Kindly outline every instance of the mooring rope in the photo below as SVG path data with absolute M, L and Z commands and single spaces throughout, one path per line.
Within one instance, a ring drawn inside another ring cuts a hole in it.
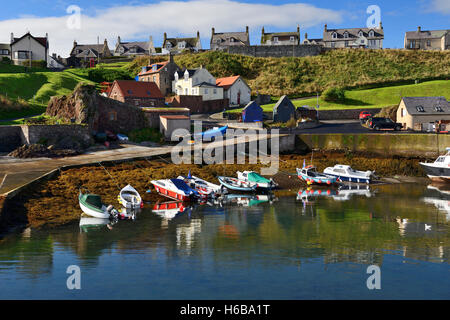
M 114 178 L 109 172 L 101 163 L 102 162 L 98 162 L 99 165 L 100 163 L 100 165 L 108 174 L 116 184 L 117 187 L 120 192 L 121 189 L 118 183 Z

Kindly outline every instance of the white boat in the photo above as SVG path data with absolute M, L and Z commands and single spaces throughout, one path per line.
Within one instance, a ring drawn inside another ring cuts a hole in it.
M 429 178 L 434 181 L 441 182 L 450 182 L 450 148 L 446 148 L 446 154 L 437 158 L 434 163 L 420 163 Z
M 214 184 L 197 177 L 189 175 L 187 177 L 185 176 L 179 176 L 177 179 L 183 180 L 187 185 L 194 189 L 203 197 L 213 197 L 223 192 L 221 186 Z
M 257 173 L 253 171 L 242 171 L 244 172 L 237 171 L 237 176 L 239 180 L 242 180 L 250 183 L 260 189 L 271 189 L 277 186 L 277 184 L 271 179 L 267 179 L 263 177 Z
M 346 181 L 360 183 L 371 183 L 372 177 L 375 173 L 372 171 L 360 171 L 352 169 L 349 165 L 344 165 L 338 164 L 333 167 L 327 167 L 324 171 L 325 174 L 335 177 L 341 181 Z
M 130 185 L 125 186 L 120 192 L 118 196 L 118 201 L 123 207 L 128 208 L 135 209 L 142 208 L 143 206 L 143 202 L 140 194 Z
M 152 212 L 166 219 L 170 220 L 174 218 L 178 213 L 183 213 L 186 209 L 186 208 L 182 202 L 172 201 L 174 202 L 157 203 L 153 208 Z
M 95 218 L 106 219 L 113 217 L 117 217 L 118 212 L 114 208 L 112 205 L 106 206 L 102 203 L 100 195 L 90 194 L 83 194 L 80 190 L 79 197 L 79 204 L 81 209 L 85 214 Z
M 183 180 L 179 179 L 164 179 L 162 180 L 155 180 L 151 181 L 155 188 L 158 193 L 166 197 L 177 200 L 186 201 L 190 201 L 191 199 L 199 196 L 198 192 L 187 185 Z

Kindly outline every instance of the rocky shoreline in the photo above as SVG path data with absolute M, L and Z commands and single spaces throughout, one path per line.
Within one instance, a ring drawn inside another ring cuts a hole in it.
M 79 186 L 87 187 L 90 192 L 100 194 L 104 202 L 119 207 L 117 196 L 120 187 L 131 184 L 140 192 L 149 207 L 156 202 L 164 202 L 168 200 L 156 194 L 151 186 L 150 181 L 156 179 L 175 178 L 179 175 L 187 175 L 190 170 L 193 175 L 199 176 L 206 180 L 216 183 L 219 175 L 236 176 L 236 171 L 249 170 L 259 171 L 264 166 L 260 164 L 210 165 L 202 165 L 188 164 L 176 165 L 164 159 L 160 160 L 127 162 L 103 164 L 113 178 L 100 166 L 88 166 L 60 171 L 59 175 L 49 180 L 43 180 L 31 187 L 26 188 L 21 192 L 10 199 L 0 200 L 0 231 L 19 225 L 33 228 L 58 226 L 78 221 L 81 213 L 78 203 Z M 279 171 L 273 178 L 279 185 L 280 191 L 290 191 L 295 192 L 306 185 L 296 177 L 296 168 L 302 166 L 305 159 L 306 165 L 312 163 L 321 171 L 327 167 L 337 164 L 347 164 L 358 170 L 375 170 L 378 176 L 383 177 L 380 183 L 409 183 L 413 182 L 426 183 L 425 174 L 417 163 L 431 159 L 417 158 L 385 157 L 374 155 L 339 152 L 314 152 L 313 154 L 299 155 L 292 154 L 280 156 Z M 150 188 L 152 193 L 146 193 Z

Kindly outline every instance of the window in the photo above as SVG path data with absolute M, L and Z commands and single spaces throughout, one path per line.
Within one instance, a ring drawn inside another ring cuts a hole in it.
M 117 113 L 115 112 L 109 112 L 108 117 L 110 122 L 111 121 L 116 121 L 117 119 Z
M 348 32 L 345 32 L 344 34 L 344 38 L 347 38 L 345 39 L 349 38 L 349 36 Z
M 215 87 L 213 90 L 214 95 L 215 94 L 217 94 L 217 89 Z
M 208 94 L 208 88 L 205 88 L 205 92 L 204 90 L 205 94 Z
M 423 106 L 416 106 L 416 110 L 419 112 L 425 112 Z
M 9 55 L 9 50 L 5 49 L 1 50 L 0 49 L 0 54 L 3 55 Z
M 369 37 L 374 37 L 374 32 L 372 29 L 369 33 Z
M 194 88 L 191 90 L 193 96 L 194 94 L 195 96 L 195 89 Z
M 348 47 L 349 45 L 349 41 L 345 41 L 345 47 Z
M 294 36 L 290 36 L 290 42 L 294 42 L 295 41 L 295 37 Z
M 278 37 L 274 37 L 273 40 L 274 43 L 278 43 Z
M 362 37 L 363 36 L 363 32 L 361 31 L 358 33 L 359 37 Z
M 132 94 L 133 93 L 132 90 L 127 90 L 128 94 Z
M 443 110 L 441 106 L 440 105 L 436 105 L 435 108 L 436 111 L 439 112 L 443 112 Z
M 188 95 L 188 88 L 185 88 L 185 95 Z
M 331 42 L 331 47 L 334 48 L 335 48 L 335 42 Z
M 25 59 L 29 59 L 29 57 L 30 55 L 28 51 L 16 51 L 18 52 L 14 52 L 14 57 L 15 59 L 19 59 L 23 60 Z
M 153 76 L 153 82 L 156 82 L 156 76 Z
M 337 39 L 337 34 L 335 31 L 332 35 L 332 39 Z
M 189 73 L 187 71 L 184 75 L 184 80 L 187 81 L 188 81 L 189 77 Z
M 405 117 L 405 110 L 403 107 L 401 110 L 401 117 Z
M 430 48 L 431 44 L 431 40 L 427 40 L 427 46 L 429 46 Z
M 230 38 L 230 42 L 234 42 L 234 38 Z

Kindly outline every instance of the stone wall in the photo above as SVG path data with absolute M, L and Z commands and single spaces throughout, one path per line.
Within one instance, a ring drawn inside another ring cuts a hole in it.
M 239 54 L 251 56 L 256 57 L 299 57 L 314 56 L 319 55 L 326 50 L 323 46 L 319 45 L 286 45 L 258 46 L 255 45 L 251 46 L 235 46 L 229 47 L 226 51 L 231 54 Z
M 14 150 L 22 145 L 22 131 L 20 126 L 0 126 L 0 152 L 10 152 Z
M 445 153 L 446 147 L 450 146 L 450 136 L 445 134 L 403 134 L 387 133 L 385 134 L 304 134 L 298 135 L 298 142 L 296 145 L 296 151 L 305 151 L 313 149 L 318 149 L 326 151 L 338 150 L 354 152 L 366 152 L 378 154 L 385 156 L 391 156 L 395 155 L 400 156 L 426 157 L 435 158 L 440 154 Z
M 148 109 L 143 109 L 144 111 L 145 116 L 147 119 L 149 127 L 154 128 L 160 129 L 160 116 L 163 115 L 181 115 L 190 116 L 190 112 L 189 109 L 185 108 L 174 108 L 171 110 L 170 108 L 151 110 L 150 108 Z
M 359 120 L 359 115 L 361 111 L 368 111 L 374 115 L 380 112 L 382 108 L 372 108 L 368 109 L 358 109 L 336 110 L 320 110 L 319 108 L 319 119 L 322 120 Z
M 10 152 L 25 144 L 31 144 L 44 143 L 48 145 L 54 145 L 60 148 L 72 148 L 76 147 L 85 148 L 92 144 L 92 139 L 89 133 L 88 127 L 84 125 L 13 125 L 9 126 L 0 126 L 0 152 Z

